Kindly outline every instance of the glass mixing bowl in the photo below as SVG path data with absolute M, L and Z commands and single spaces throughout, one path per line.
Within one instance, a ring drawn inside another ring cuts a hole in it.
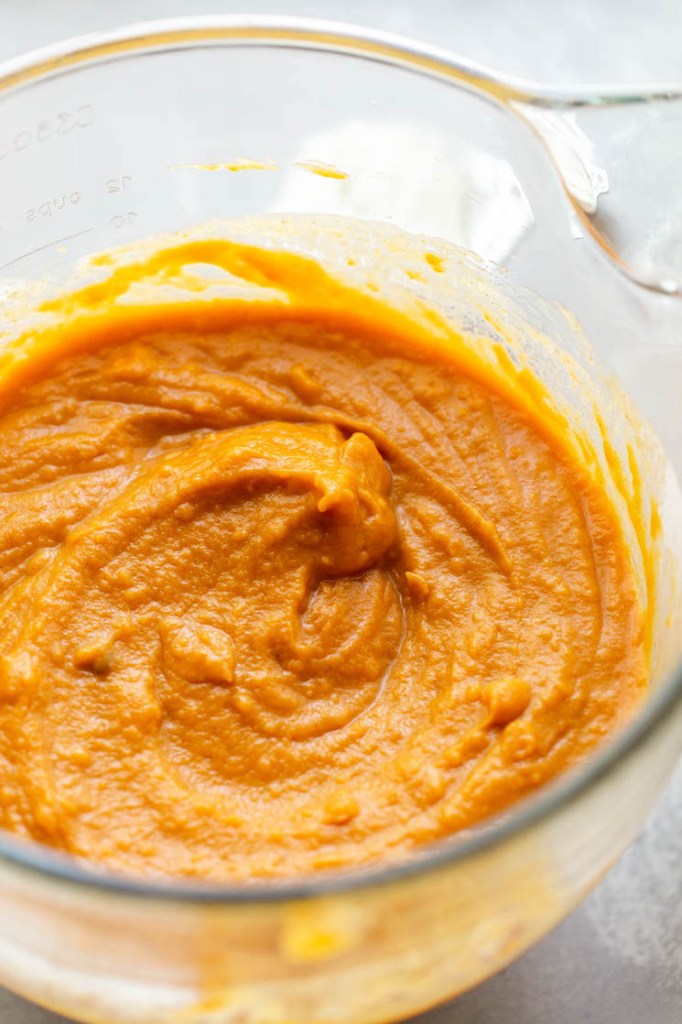
M 239 888 L 141 882 L 98 873 L 54 853 L 0 836 L 0 983 L 47 1006 L 88 1023 L 367 1024 L 404 1017 L 463 991 L 508 963 L 566 915 L 633 840 L 682 746 L 682 646 L 674 591 L 682 535 L 672 499 L 682 472 L 682 323 L 675 262 L 681 250 L 660 197 L 645 185 L 650 166 L 674 149 L 665 129 L 670 90 L 646 97 L 542 97 L 537 91 L 418 46 L 334 25 L 263 19 L 210 19 L 154 24 L 52 48 L 0 67 L 0 296 L 35 281 L 59 286 L 78 257 L 131 240 L 220 218 L 267 212 L 335 213 L 384 222 L 461 245 L 504 268 L 494 272 L 499 287 L 531 330 L 537 328 L 580 360 L 596 391 L 608 387 L 579 342 L 579 319 L 599 357 L 654 425 L 668 456 L 667 475 L 643 480 L 661 504 L 665 544 L 652 687 L 639 716 L 584 766 L 501 818 L 422 853 L 404 865 L 300 882 Z M 472 259 L 471 274 L 494 273 Z M 577 320 L 544 300 L 561 303 Z

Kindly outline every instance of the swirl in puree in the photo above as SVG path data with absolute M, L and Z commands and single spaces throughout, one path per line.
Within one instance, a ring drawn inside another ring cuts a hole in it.
M 223 302 L 203 316 L 188 303 L 171 314 L 100 316 L 97 329 L 64 325 L 0 370 L 0 822 L 5 829 L 101 865 L 139 875 L 246 881 L 395 860 L 497 813 L 577 762 L 634 709 L 647 681 L 645 620 L 615 508 L 565 444 L 528 413 L 521 388 L 513 398 L 463 360 L 457 347 L 406 343 L 387 320 L 302 305 L 290 305 Z

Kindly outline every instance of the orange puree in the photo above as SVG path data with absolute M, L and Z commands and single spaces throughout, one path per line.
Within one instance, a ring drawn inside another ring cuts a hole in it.
M 0 372 L 0 821 L 6 829 L 98 863 L 137 874 L 237 880 L 302 874 L 396 858 L 499 812 L 580 760 L 632 710 L 646 682 L 648 661 L 642 612 L 626 547 L 612 505 L 569 447 L 528 413 L 523 392 L 503 394 L 492 375 L 473 371 L 454 347 L 406 345 L 378 315 L 375 323 L 263 303 L 249 313 L 229 300 L 209 319 L 187 314 L 164 325 L 129 314 L 125 330 L 86 330 L 62 345 L 58 331 Z

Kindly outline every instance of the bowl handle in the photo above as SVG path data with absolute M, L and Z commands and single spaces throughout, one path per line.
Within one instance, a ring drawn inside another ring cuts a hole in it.
M 647 89 L 641 92 L 604 92 L 589 90 L 553 94 L 529 91 L 528 95 L 505 98 L 507 106 L 530 125 L 551 155 L 566 192 L 583 225 L 602 248 L 631 279 L 649 289 L 669 295 L 682 295 L 682 86 Z

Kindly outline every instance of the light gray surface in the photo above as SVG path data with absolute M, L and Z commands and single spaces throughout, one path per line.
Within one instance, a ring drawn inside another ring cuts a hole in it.
M 197 3 L 193 0 L 120 0 L 114 5 L 87 0 L 0 0 L 0 59 L 72 35 L 121 25 L 131 21 L 197 13 L 253 11 L 333 17 L 419 37 L 510 72 L 551 82 L 682 80 L 682 3 L 678 0 L 574 0 L 569 4 L 540 0 L 313 0 L 279 0 Z M 585 904 L 550 936 L 499 976 L 454 1002 L 413 1020 L 413 1024 L 646 1024 L 682 1024 L 682 765 L 641 837 Z M 61 1019 L 0 990 L 0 1024 L 57 1024 Z

